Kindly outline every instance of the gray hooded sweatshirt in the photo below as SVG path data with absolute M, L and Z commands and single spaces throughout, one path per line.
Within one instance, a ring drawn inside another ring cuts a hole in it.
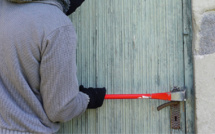
M 86 109 L 88 104 L 89 98 L 86 94 L 79 92 L 79 87 L 76 74 L 76 43 L 77 37 L 73 26 L 70 20 L 63 12 L 63 6 L 54 0 L 48 0 L 18 4 L 4 0 L 0 0 L 0 134 L 33 133 L 54 133 L 58 131 L 60 127 L 59 122 L 66 122 L 83 113 Z

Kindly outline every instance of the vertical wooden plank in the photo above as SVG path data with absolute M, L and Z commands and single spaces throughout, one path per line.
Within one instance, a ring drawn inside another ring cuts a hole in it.
M 169 78 L 172 79 L 170 83 L 172 88 L 174 86 L 183 87 L 184 83 L 184 75 L 180 73 L 183 72 L 184 72 L 183 64 L 184 63 L 180 61 L 183 61 L 183 38 L 182 34 L 183 30 L 183 26 L 182 21 L 183 23 L 182 12 L 182 1 L 172 1 L 167 3 L 172 4 L 174 8 L 173 9 L 169 11 L 171 15 L 173 14 L 172 18 L 170 15 L 167 21 L 168 22 L 172 20 L 175 22 L 173 26 L 174 27 L 167 26 L 168 30 L 168 31 L 172 34 L 167 37 L 171 40 L 171 38 L 175 38 L 175 40 L 172 40 L 171 43 L 170 47 L 174 47 L 173 48 L 169 50 L 172 51 L 168 53 L 170 53 L 170 59 L 175 60 L 175 62 L 170 62 L 170 67 L 169 67 L 171 70 Z M 180 130 L 176 130 L 172 129 L 171 132 L 174 133 L 185 133 L 185 120 L 184 115 L 185 117 L 184 111 L 183 102 L 180 107 L 181 107 L 181 112 L 180 110 L 181 116 L 181 126 Z M 177 28 L 172 28 L 175 27 Z M 176 32 L 179 31 L 181 32 Z
M 185 86 L 187 89 L 187 99 L 185 107 L 186 109 L 186 133 L 190 133 L 191 134 L 195 133 L 195 99 L 195 95 L 193 83 L 193 65 L 192 40 L 192 15 L 191 4 L 191 0 L 183 0 L 183 20 L 184 29 L 183 27 L 184 41 L 184 55 L 185 81 Z

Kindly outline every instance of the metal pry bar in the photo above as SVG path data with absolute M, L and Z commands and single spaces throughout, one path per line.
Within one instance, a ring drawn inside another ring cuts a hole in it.
M 157 99 L 161 100 L 176 101 L 186 101 L 186 97 L 185 96 L 186 90 L 174 91 L 174 90 L 171 92 L 158 93 L 146 94 L 109 94 L 105 95 L 105 99 Z
M 171 92 L 171 101 L 186 101 L 186 90 L 183 90 L 179 91 L 175 91 Z

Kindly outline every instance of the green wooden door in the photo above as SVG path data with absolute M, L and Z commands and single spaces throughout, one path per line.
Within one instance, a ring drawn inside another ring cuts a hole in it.
M 62 125 L 62 127 L 59 133 L 89 134 L 140 134 L 144 133 L 155 134 L 159 133 L 163 134 L 170 133 L 194 133 L 194 127 L 193 96 L 191 38 L 191 21 L 190 0 L 87 0 L 71 17 L 76 29 L 78 36 L 77 59 L 79 83 L 87 87 L 107 87 L 107 94 L 132 93 L 147 93 L 166 92 L 171 90 L 174 86 L 187 87 L 187 103 L 180 103 L 181 109 L 181 129 L 177 130 L 171 129 L 170 124 L 170 109 L 168 107 L 158 112 L 156 108 L 167 101 L 157 100 L 105 100 L 104 105 L 100 108 L 96 110 L 87 110 L 85 114 Z

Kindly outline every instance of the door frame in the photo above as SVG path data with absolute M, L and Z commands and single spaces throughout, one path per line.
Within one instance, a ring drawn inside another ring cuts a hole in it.
M 187 90 L 187 99 L 185 103 L 185 114 L 186 122 L 185 127 L 186 133 L 195 133 L 195 108 L 194 110 L 195 104 L 195 99 L 194 84 L 193 79 L 194 81 L 193 70 L 193 62 L 192 43 L 192 11 L 191 0 L 182 0 L 183 6 L 183 32 L 184 56 L 184 76 L 185 76 L 184 80 L 185 86 Z

